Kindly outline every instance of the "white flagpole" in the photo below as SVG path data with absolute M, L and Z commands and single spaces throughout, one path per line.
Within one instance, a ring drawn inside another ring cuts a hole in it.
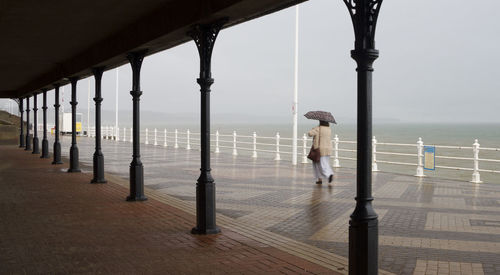
M 119 81 L 119 68 L 116 68 L 116 81 L 115 102 L 115 138 L 118 139 L 118 134 L 119 136 L 118 129 L 118 99 Z
M 295 40 L 295 59 L 294 82 L 294 94 L 292 110 L 293 120 L 293 127 L 292 150 L 292 164 L 297 165 L 297 134 L 298 129 L 297 124 L 298 116 L 297 118 L 298 106 L 298 44 L 298 40 L 299 30 L 298 32 L 299 24 L 299 5 L 296 5 L 296 9 Z
M 90 76 L 88 79 L 88 104 L 87 121 L 87 136 L 90 137 L 90 93 L 91 89 Z

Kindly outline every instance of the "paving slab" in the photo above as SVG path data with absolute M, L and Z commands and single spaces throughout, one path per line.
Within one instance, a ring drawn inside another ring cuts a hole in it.
M 222 226 L 223 234 L 204 236 L 190 234 L 189 230 L 195 223 L 195 216 L 152 197 L 146 202 L 126 202 L 124 198 L 128 193 L 128 189 L 116 183 L 111 175 L 107 184 L 90 184 L 91 173 L 67 173 L 67 165 L 52 165 L 50 159 L 42 159 L 15 146 L 0 146 L 0 203 L 0 274 L 63 274 L 86 273 L 125 274 L 340 274 L 332 270 L 264 243 L 252 239 Z
M 229 151 L 212 155 L 213 174 L 217 188 L 217 220 L 219 224 L 250 238 L 339 272 L 347 271 L 348 239 L 348 222 L 355 205 L 355 169 L 336 168 L 333 184 L 315 185 L 310 164 L 300 164 L 295 167 L 284 161 L 275 161 L 270 157 L 251 158 L 247 156 L 232 156 Z M 469 274 L 469 268 L 479 274 L 498 274 L 500 267 L 500 184 L 479 184 L 428 177 L 423 178 L 391 173 L 378 172 L 373 174 L 374 207 L 379 216 L 379 261 L 380 273 L 410 274 L 431 273 L 436 267 L 442 273 L 447 269 L 456 274 Z M 141 144 L 145 175 L 146 194 L 194 215 L 196 179 L 199 175 L 200 151 Z M 103 150 L 105 158 L 105 169 L 121 186 L 128 187 L 128 165 L 131 160 L 131 142 L 103 140 Z M 91 173 L 93 139 L 83 137 L 78 140 L 84 173 Z M 68 155 L 70 139 L 63 137 L 63 154 Z M 465 267 L 456 272 L 456 264 Z

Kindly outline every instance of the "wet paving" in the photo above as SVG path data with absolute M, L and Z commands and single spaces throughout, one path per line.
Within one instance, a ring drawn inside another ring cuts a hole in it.
M 374 206 L 379 218 L 379 268 L 397 274 L 500 274 L 500 185 L 490 184 L 478 184 L 427 177 L 422 178 L 390 173 L 377 172 L 373 174 Z M 251 158 L 246 156 L 233 156 L 229 153 L 222 152 L 218 154 L 212 153 L 212 172 L 217 188 L 217 213 L 242 224 L 251 226 L 343 257 L 348 257 L 348 222 L 355 205 L 355 170 L 346 168 L 336 168 L 333 184 L 315 185 L 310 164 L 300 164 L 294 167 L 287 161 L 275 161 L 270 157 Z M 175 197 L 189 204 L 195 204 L 195 180 L 199 177 L 200 151 L 141 144 L 141 153 L 144 166 L 146 188 L 155 194 Z M 106 172 L 128 179 L 129 164 L 131 160 L 132 143 L 122 141 L 102 140 Z M 78 139 L 80 159 L 84 173 L 91 173 L 92 157 L 95 140 L 83 137 Z M 62 137 L 63 156 L 69 156 L 70 137 Z

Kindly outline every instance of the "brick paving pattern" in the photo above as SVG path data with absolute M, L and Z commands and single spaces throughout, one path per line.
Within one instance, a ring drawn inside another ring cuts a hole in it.
M 151 198 L 147 202 L 131 203 L 124 200 L 129 191 L 111 180 L 106 184 L 89 184 L 91 177 L 90 173 L 76 174 L 66 173 L 67 165 L 52 166 L 49 159 L 44 160 L 15 146 L 0 146 L 0 215 L 2 219 L 0 226 L 0 274 L 64 274 L 87 273 L 124 274 L 332 274 L 333 271 L 263 243 L 256 241 L 223 227 L 223 234 L 207 236 L 191 235 L 188 230 L 195 224 L 195 216 Z
M 378 172 L 373 174 L 374 206 L 379 216 L 379 265 L 381 273 L 408 274 L 500 274 L 500 184 L 475 184 L 429 177 L 421 178 L 396 174 Z M 261 156 L 257 160 L 244 156 L 233 157 L 229 153 L 212 154 L 213 173 L 217 186 L 217 207 L 219 224 L 255 241 L 262 242 L 325 267 L 344 273 L 347 268 L 348 240 L 348 219 L 354 208 L 355 184 L 355 171 L 347 168 L 338 168 L 332 185 L 315 186 L 310 165 L 291 166 L 289 162 L 277 162 Z M 199 173 L 199 151 L 149 145 L 142 145 L 142 159 L 144 164 L 146 189 L 147 195 L 190 213 L 194 213 L 195 183 Z M 128 168 L 131 158 L 131 143 L 103 140 L 106 171 L 112 173 L 120 185 L 127 186 Z M 93 140 L 79 138 L 79 145 L 82 164 L 92 165 Z M 69 139 L 63 137 L 63 154 L 68 155 Z M 89 166 L 83 168 L 86 173 L 92 172 Z

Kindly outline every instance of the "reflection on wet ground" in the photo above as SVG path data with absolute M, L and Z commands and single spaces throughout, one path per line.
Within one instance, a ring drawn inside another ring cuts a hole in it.
M 398 274 L 423 274 L 434 269 L 456 274 L 500 274 L 500 185 L 488 184 L 478 184 L 432 178 L 419 178 L 403 175 L 379 172 L 373 175 L 374 206 L 379 218 L 379 268 Z M 355 169 L 338 168 L 332 184 L 315 185 L 310 165 L 299 164 L 295 168 L 288 162 L 262 158 L 254 159 L 244 156 L 233 156 L 228 153 L 212 154 L 213 175 L 217 185 L 217 212 L 240 225 L 246 225 L 299 242 L 342 257 L 348 257 L 348 222 L 355 205 Z M 199 175 L 199 151 L 142 144 L 142 159 L 144 166 L 146 187 L 155 193 L 176 198 L 190 205 L 194 205 L 196 180 Z M 131 158 L 131 143 L 102 140 L 106 171 L 128 180 L 128 171 Z M 80 160 L 85 172 L 91 173 L 92 156 L 94 149 L 94 140 L 79 137 Z M 65 136 L 62 140 L 63 155 L 68 155 L 70 139 Z

